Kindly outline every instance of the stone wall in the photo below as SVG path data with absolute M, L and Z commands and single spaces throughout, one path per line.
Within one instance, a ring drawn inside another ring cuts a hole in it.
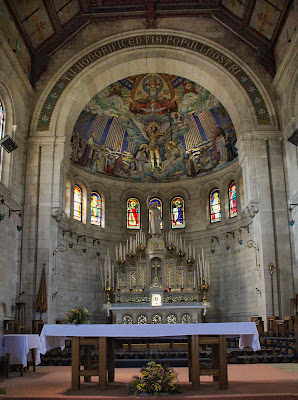
M 3 196 L 5 205 L 1 205 L 1 214 L 5 215 L 4 219 L 0 222 L 0 252 L 1 256 L 0 263 L 0 322 L 5 318 L 9 318 L 14 317 L 14 308 L 18 296 L 23 290 L 20 284 L 20 276 L 23 264 L 22 247 L 22 241 L 23 231 L 17 230 L 17 226 L 23 227 L 23 216 L 19 218 L 18 213 L 13 212 L 9 217 L 9 210 L 18 210 L 23 212 L 24 190 L 24 167 L 26 160 L 26 146 L 25 139 L 28 134 L 31 109 L 31 100 L 33 97 L 33 90 L 21 66 L 1 30 L 0 31 L 0 96 L 5 108 L 5 134 L 11 136 L 18 146 L 16 150 L 9 154 L 3 149 L 3 162 L 0 183 L 0 196 Z M 3 327 L 1 322 L 0 327 L 0 333 Z

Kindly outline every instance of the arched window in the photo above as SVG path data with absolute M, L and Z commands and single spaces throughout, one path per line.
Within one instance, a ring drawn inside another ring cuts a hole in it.
M 127 229 L 140 229 L 140 203 L 138 199 L 136 198 L 129 198 L 127 201 Z
M 91 195 L 91 224 L 98 225 L 96 226 L 101 226 L 102 208 L 102 203 L 101 196 L 96 192 L 92 192 Z
M 160 225 L 161 229 L 163 228 L 163 224 L 162 219 L 163 219 L 162 212 L 162 201 L 158 198 L 152 198 L 150 201 L 150 205 L 154 204 L 152 203 L 157 203 L 157 208 L 159 209 L 160 213 Z M 151 211 L 149 208 L 149 220 L 150 222 L 151 215 Z
M 78 221 L 82 221 L 82 192 L 81 188 L 77 185 L 75 185 L 74 188 L 74 219 Z
M 221 215 L 220 196 L 219 191 L 218 189 L 214 189 L 210 194 L 210 213 L 211 223 L 213 223 L 221 221 Z
M 0 140 L 4 137 L 5 133 L 5 111 L 3 103 L 1 97 L 0 100 Z M 0 182 L 1 180 L 2 171 L 3 155 L 3 148 L 1 145 L 0 150 Z
M 184 201 L 182 197 L 174 197 L 171 201 L 171 225 L 172 229 L 177 228 L 184 228 L 185 226 L 185 216 L 184 205 Z
M 229 187 L 229 206 L 230 218 L 237 216 L 237 199 L 236 190 L 236 186 L 234 181 L 232 181 Z

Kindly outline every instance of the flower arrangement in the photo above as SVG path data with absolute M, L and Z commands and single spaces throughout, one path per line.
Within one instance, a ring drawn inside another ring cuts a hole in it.
M 75 309 L 70 309 L 70 310 L 66 312 L 65 317 L 66 315 L 66 322 L 72 324 L 79 324 L 88 323 L 89 317 L 90 316 L 89 311 L 85 308 L 80 308 L 80 307 Z
M 147 394 L 151 394 L 156 396 L 162 393 L 173 393 L 178 392 L 177 383 L 177 373 L 171 368 L 167 366 L 164 366 L 154 361 L 150 361 L 149 363 L 140 370 L 142 376 L 134 376 L 132 381 L 128 385 L 128 389 L 131 394 L 140 396 Z

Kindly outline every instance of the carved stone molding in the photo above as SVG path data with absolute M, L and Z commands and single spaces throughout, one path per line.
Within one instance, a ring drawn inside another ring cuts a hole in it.
M 58 223 L 59 223 L 65 218 L 65 214 L 63 210 L 59 207 L 52 207 L 52 210 L 51 215 L 54 220 Z
M 259 202 L 250 201 L 249 204 L 244 207 L 241 212 L 242 216 L 242 217 L 246 218 L 244 217 L 254 218 L 254 217 L 259 211 Z

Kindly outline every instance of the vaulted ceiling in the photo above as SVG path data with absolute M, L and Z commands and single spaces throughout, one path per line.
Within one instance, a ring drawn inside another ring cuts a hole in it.
M 158 27 L 158 19 L 166 17 L 207 15 L 215 19 L 258 51 L 260 62 L 264 64 L 268 71 L 273 75 L 275 71 L 273 48 L 292 1 L 293 0 L 5 0 L 23 37 L 32 56 L 32 70 L 31 79 L 33 84 L 46 68 L 47 58 L 93 19 L 102 20 L 107 20 L 131 18 L 142 18 L 148 27 Z

